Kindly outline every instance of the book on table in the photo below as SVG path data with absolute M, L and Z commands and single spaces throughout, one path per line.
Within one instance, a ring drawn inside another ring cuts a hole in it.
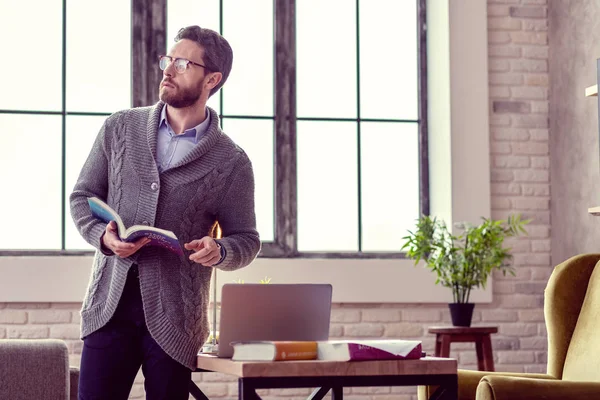
M 340 340 L 318 341 L 253 341 L 235 342 L 231 344 L 233 348 L 232 361 L 271 361 L 304 360 L 347 361 L 420 359 L 423 355 L 421 341 L 413 340 L 387 339 L 374 339 L 370 340 Z
M 340 361 L 386 360 L 411 359 L 418 359 L 422 357 L 422 345 L 421 341 L 413 340 L 389 339 L 373 339 L 371 340 L 334 340 L 318 342 L 318 354 L 317 358 L 321 360 Z
M 232 361 L 274 361 L 297 360 L 313 360 L 317 358 L 317 341 L 245 341 L 243 342 L 232 342 L 233 352 Z
M 162 229 L 155 227 L 143 225 L 136 225 L 126 228 L 120 216 L 110 206 L 100 199 L 96 197 L 89 197 L 88 202 L 93 216 L 105 222 L 115 221 L 117 225 L 118 237 L 125 242 L 134 242 L 146 236 L 151 241 L 146 245 L 158 246 L 169 250 L 179 255 L 183 255 L 183 251 L 176 235 L 171 231 Z

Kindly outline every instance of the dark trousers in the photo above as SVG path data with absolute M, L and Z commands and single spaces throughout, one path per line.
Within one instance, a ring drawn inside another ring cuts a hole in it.
M 144 385 L 147 399 L 152 400 L 187 400 L 189 396 L 189 385 L 191 378 L 191 371 L 168 356 L 152 338 L 147 330 L 143 311 L 137 267 L 134 265 L 129 272 L 125 288 L 114 316 L 105 326 L 84 338 L 84 345 L 81 359 L 78 396 L 80 400 L 127 400 L 135 378 L 141 366 L 145 378 Z

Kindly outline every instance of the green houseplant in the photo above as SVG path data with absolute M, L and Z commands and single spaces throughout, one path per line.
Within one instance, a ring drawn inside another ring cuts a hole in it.
M 531 220 L 522 220 L 519 213 L 505 220 L 495 220 L 483 218 L 479 225 L 473 225 L 465 222 L 454 224 L 460 233 L 452 233 L 443 221 L 438 220 L 434 217 L 424 215 L 417 220 L 416 229 L 402 239 L 406 240 L 401 250 L 406 250 L 407 257 L 415 260 L 415 265 L 421 260 L 425 261 L 428 268 L 437 275 L 435 283 L 451 289 L 454 303 L 449 304 L 453 325 L 460 326 L 470 326 L 474 304 L 468 302 L 473 288 L 485 288 L 489 275 L 495 270 L 499 270 L 505 275 L 509 273 L 514 276 L 514 268 L 511 264 L 512 258 L 509 248 L 503 247 L 505 238 L 526 234 L 525 226 Z

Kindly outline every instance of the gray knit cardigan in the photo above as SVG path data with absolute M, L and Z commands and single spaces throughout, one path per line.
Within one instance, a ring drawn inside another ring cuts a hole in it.
M 223 237 L 217 241 L 226 249 L 226 257 L 217 267 L 223 270 L 234 270 L 248 265 L 254 260 L 260 248 L 260 241 L 256 226 L 254 206 L 254 179 L 251 163 L 245 152 L 220 130 L 218 116 L 214 110 L 207 108 L 211 114 L 210 127 L 197 144 L 182 160 L 160 174 L 155 161 L 158 124 L 164 102 L 153 106 L 120 111 L 107 118 L 99 133 L 70 197 L 71 215 L 82 237 L 97 249 L 87 291 L 81 310 L 81 338 L 103 327 L 114 313 L 123 290 L 129 268 L 134 262 L 139 265 L 140 284 L 147 327 L 151 335 L 166 353 L 189 369 L 195 369 L 197 352 L 208 337 L 207 311 L 212 268 L 193 263 L 188 258 L 190 251 L 184 250 L 185 256 L 181 257 L 162 248 L 147 246 L 126 259 L 100 252 L 100 240 L 107 224 L 91 216 L 87 198 L 95 196 L 106 201 L 122 218 L 125 225 L 146 224 L 173 231 L 182 244 L 208 235 L 217 220 L 222 229 Z

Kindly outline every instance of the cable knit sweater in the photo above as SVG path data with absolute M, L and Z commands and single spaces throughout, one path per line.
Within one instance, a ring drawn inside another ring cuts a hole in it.
M 107 224 L 92 217 L 87 201 L 92 196 L 104 199 L 122 218 L 125 225 L 146 224 L 174 231 L 181 244 L 208 235 L 216 220 L 222 228 L 223 238 L 217 241 L 226 249 L 226 256 L 217 267 L 223 270 L 233 270 L 246 266 L 254 260 L 260 248 L 260 241 L 256 226 L 254 207 L 254 181 L 251 163 L 242 149 L 220 130 L 217 113 L 208 107 L 212 121 L 206 133 L 192 150 L 171 168 L 159 174 L 156 164 L 156 142 L 159 118 L 164 103 L 160 102 L 153 106 L 120 111 L 108 117 L 101 129 L 70 197 L 71 214 L 81 235 L 97 249 L 88 288 L 81 311 L 81 336 L 85 337 L 105 325 L 113 315 L 123 290 L 129 268 L 134 263 L 139 264 L 139 277 L 147 328 L 151 335 L 167 354 L 190 369 L 195 369 L 196 355 L 208 336 L 207 310 L 212 269 L 192 262 L 188 258 L 190 251 L 184 250 L 185 256 L 180 257 L 162 248 L 147 246 L 128 258 L 105 255 L 100 250 L 100 240 Z

